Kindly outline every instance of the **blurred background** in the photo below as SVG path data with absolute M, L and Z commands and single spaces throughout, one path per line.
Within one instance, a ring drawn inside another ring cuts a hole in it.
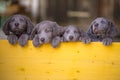
M 120 0 L 0 0 L 0 37 L 4 37 L 4 33 L 1 30 L 2 26 L 9 16 L 16 14 L 22 14 L 27 16 L 30 17 L 34 24 L 38 23 L 43 20 L 50 20 L 55 21 L 62 26 L 67 26 L 65 25 L 73 24 L 78 26 L 82 29 L 86 31 L 91 22 L 97 17 L 105 17 L 109 19 L 114 22 L 119 29 L 120 29 L 120 22 L 119 24 L 120 18 Z

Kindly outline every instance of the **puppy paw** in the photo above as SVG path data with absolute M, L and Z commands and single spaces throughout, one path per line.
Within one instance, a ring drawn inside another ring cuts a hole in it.
M 9 35 L 7 39 L 8 39 L 9 43 L 12 44 L 12 45 L 17 43 L 18 39 L 19 38 L 15 35 Z
M 110 38 L 107 38 L 103 39 L 102 43 L 103 41 L 103 45 L 107 46 L 112 44 L 112 39 Z
M 61 40 L 61 38 L 60 37 L 56 37 L 52 40 L 52 44 L 51 42 L 53 48 L 55 48 L 60 44 Z
M 85 37 L 81 39 L 84 44 L 87 44 L 91 42 L 91 39 L 89 37 Z
M 22 34 L 19 39 L 18 41 L 20 45 L 20 46 L 24 47 L 27 43 L 28 41 L 29 35 L 25 34 Z
M 36 34 L 34 38 L 33 37 L 33 42 L 32 42 L 35 47 L 36 47 L 40 46 L 39 39 L 39 38 Z

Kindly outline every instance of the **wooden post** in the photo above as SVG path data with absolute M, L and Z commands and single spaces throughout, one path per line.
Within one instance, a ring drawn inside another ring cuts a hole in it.
M 109 18 L 113 18 L 113 14 L 114 4 L 114 0 L 99 0 L 98 4 L 99 2 L 98 9 L 98 16 L 101 16 Z

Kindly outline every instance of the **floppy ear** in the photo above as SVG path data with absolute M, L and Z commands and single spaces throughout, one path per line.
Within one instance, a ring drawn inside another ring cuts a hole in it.
M 66 30 L 68 27 L 69 26 L 64 26 L 63 28 L 62 26 L 63 31 L 63 35 L 64 34 Z
M 10 33 L 10 31 L 9 24 L 12 17 L 9 17 L 5 23 L 4 22 L 3 28 L 3 32 L 7 35 L 11 34 Z
M 63 32 L 63 30 L 61 26 L 60 26 L 55 22 L 54 22 L 50 24 L 52 26 L 53 36 L 53 37 L 57 36 L 61 36 Z
M 86 36 L 85 35 L 85 33 L 82 29 L 78 28 L 81 38 L 82 37 Z
M 89 27 L 87 33 L 88 34 L 92 34 L 93 32 L 92 27 L 93 29 L 93 22 L 92 22 Z
M 34 35 L 37 34 L 38 25 L 38 23 L 33 29 L 30 35 L 30 39 L 32 39 L 36 36 Z
M 64 33 L 68 27 L 69 26 L 64 26 L 63 29 Z
M 58 25 L 57 31 L 57 35 L 61 37 L 64 33 L 65 31 L 65 27 L 60 26 Z
M 51 24 L 50 25 L 52 29 L 52 35 L 53 37 L 57 36 L 57 30 L 58 32 L 57 28 L 58 26 L 56 22 L 54 22 Z
M 108 28 L 106 32 L 106 36 L 113 38 L 113 37 L 117 36 L 118 32 L 118 30 L 114 23 L 110 21 L 108 21 Z
M 31 34 L 32 30 L 33 30 L 34 26 L 31 20 L 29 20 L 31 19 L 25 16 L 23 17 L 25 18 L 27 25 L 27 33 L 30 34 Z

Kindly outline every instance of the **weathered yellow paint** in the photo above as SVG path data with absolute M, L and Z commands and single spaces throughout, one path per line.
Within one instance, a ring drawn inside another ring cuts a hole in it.
M 13 46 L 14 45 L 10 45 L 6 40 L 0 40 L 0 80 L 120 80 L 120 43 L 115 42 L 110 46 L 103 46 L 102 43 L 99 42 L 88 44 L 87 45 L 80 42 L 75 42 L 63 43 L 57 48 L 52 48 L 50 44 L 49 44 L 41 45 L 43 46 L 37 48 L 33 47 L 32 43 L 33 42 L 29 41 L 28 45 L 24 47 L 25 48 L 19 46 L 18 44 Z

